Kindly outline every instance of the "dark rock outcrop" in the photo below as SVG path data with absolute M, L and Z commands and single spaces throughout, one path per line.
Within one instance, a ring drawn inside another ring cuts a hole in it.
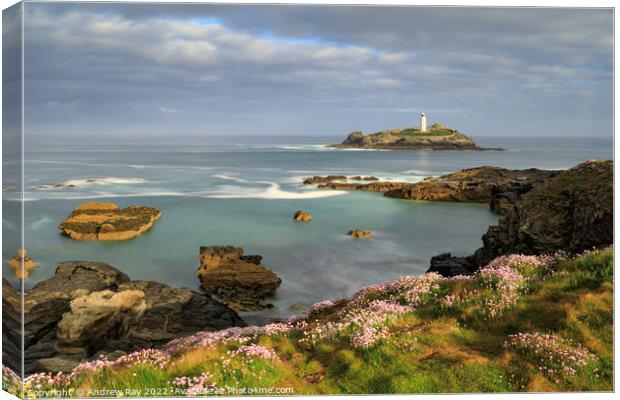
M 447 276 L 453 275 L 453 271 L 460 273 L 468 269 L 472 272 L 498 256 L 512 253 L 535 254 L 552 253 L 559 250 L 576 253 L 595 247 L 602 247 L 613 243 L 613 161 L 588 161 L 568 170 L 556 173 L 542 183 L 536 185 L 530 190 L 522 194 L 515 190 L 509 195 L 496 196 L 495 207 L 499 207 L 504 215 L 497 226 L 491 226 L 482 238 L 484 245 L 469 257 L 453 257 L 442 255 L 431 262 L 431 270 Z
M 128 352 L 165 343 L 170 340 L 204 330 L 217 330 L 233 326 L 243 326 L 244 322 L 234 311 L 205 294 L 186 289 L 174 288 L 155 282 L 132 281 L 123 273 L 115 268 L 103 263 L 83 261 L 60 262 L 54 276 L 37 284 L 24 294 L 25 323 L 25 372 L 69 370 L 77 364 L 97 353 L 119 351 Z M 11 287 L 7 281 L 3 279 L 3 331 L 4 335 L 3 352 L 6 364 L 13 368 L 18 368 L 20 362 L 19 357 L 13 350 L 20 347 L 20 327 L 13 322 L 19 321 L 20 305 L 19 292 Z
M 448 253 L 444 253 L 437 256 L 432 257 L 430 263 L 431 265 L 427 272 L 434 272 L 446 277 L 451 277 L 459 275 L 469 275 L 475 272 L 475 267 L 467 257 L 455 257 Z
M 264 302 L 265 298 L 273 295 L 281 283 L 281 279 L 273 272 L 260 264 L 262 257 L 258 256 L 243 256 L 243 248 L 230 246 L 207 246 L 200 248 L 200 266 L 197 272 L 202 288 L 208 293 L 216 295 L 228 306 L 238 311 L 250 311 L 262 309 L 271 306 Z

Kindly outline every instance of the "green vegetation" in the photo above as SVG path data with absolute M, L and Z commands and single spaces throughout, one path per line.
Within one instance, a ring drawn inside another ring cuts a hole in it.
M 87 390 L 104 388 L 133 389 L 164 388 L 158 395 L 204 394 L 206 390 L 224 390 L 223 394 L 235 394 L 224 388 L 294 388 L 294 394 L 377 393 L 439 393 L 533 391 L 611 391 L 613 379 L 613 249 L 585 252 L 578 257 L 510 255 L 496 259 L 472 277 L 442 278 L 434 274 L 410 277 L 362 289 L 350 299 L 317 303 L 310 310 L 309 317 L 280 324 L 201 334 L 169 344 L 155 357 L 135 357 L 130 364 L 120 360 L 99 366 L 91 363 L 50 387 Z M 37 380 L 32 378 L 26 383 L 30 389 Z
M 426 133 L 422 133 L 418 128 L 406 128 L 399 131 L 393 133 L 394 135 L 411 136 L 448 136 L 452 135 L 456 131 L 446 128 L 429 128 Z
M 85 234 L 98 232 L 103 224 L 111 226 L 113 231 L 126 231 L 137 230 L 149 223 L 159 212 L 156 208 L 137 206 L 131 206 L 123 209 L 86 209 L 73 211 L 67 219 L 60 224 L 59 228 Z M 92 219 L 88 219 L 89 215 Z

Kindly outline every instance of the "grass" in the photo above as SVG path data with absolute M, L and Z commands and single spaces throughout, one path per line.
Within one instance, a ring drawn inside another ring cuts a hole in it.
M 410 136 L 448 136 L 454 134 L 454 130 L 449 129 L 445 128 L 435 128 L 429 127 L 428 131 L 423 133 L 418 129 L 410 128 L 406 128 L 392 134 L 395 135 Z
M 219 394 L 239 394 L 225 388 L 264 390 L 261 394 L 273 394 L 274 388 L 292 388 L 294 394 L 343 394 L 503 392 L 539 391 L 613 391 L 613 250 L 607 249 L 585 253 L 577 257 L 509 258 L 499 260 L 486 276 L 480 272 L 474 279 L 402 279 L 393 284 L 365 289 L 351 299 L 339 302 L 293 323 L 294 328 L 277 333 L 259 333 L 204 345 L 188 345 L 169 353 L 171 358 L 161 365 L 117 366 L 79 373 L 61 382 L 60 387 L 83 391 L 105 389 L 134 390 L 144 396 L 147 388 L 160 388 L 150 395 L 185 395 L 190 387 L 225 391 Z M 384 336 L 379 329 L 370 344 L 354 340 L 363 328 L 375 326 L 388 331 Z M 531 335 L 536 344 L 549 349 L 547 353 L 537 353 L 539 347 L 522 345 L 514 340 L 515 334 Z M 252 343 L 276 356 L 257 356 L 242 349 Z M 205 377 L 201 384 L 179 385 L 174 383 L 177 377 L 199 378 Z M 570 353 L 583 360 L 583 365 L 569 362 Z M 574 367 L 575 373 L 560 370 L 565 363 Z M 396 304 L 403 308 L 396 311 L 384 311 Z M 373 307 L 386 308 L 381 313 L 371 313 Z M 495 309 L 498 313 L 492 314 L 485 307 Z
M 59 228 L 70 230 L 81 233 L 97 233 L 102 225 L 111 225 L 113 231 L 121 231 L 138 230 L 145 225 L 151 222 L 152 218 L 160 212 L 154 208 L 139 206 L 131 206 L 123 209 L 92 209 L 78 210 L 74 211 L 70 214 L 69 218 L 60 224 Z M 89 215 L 96 216 L 100 215 L 102 217 L 101 221 L 96 222 L 90 221 L 76 221 L 72 219 L 81 215 Z

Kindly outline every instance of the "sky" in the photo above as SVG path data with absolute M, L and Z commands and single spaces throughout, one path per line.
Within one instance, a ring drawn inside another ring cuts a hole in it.
M 613 12 L 609 9 L 522 9 L 325 6 L 252 6 L 248 5 L 25 3 L 25 74 L 26 134 L 135 135 L 344 135 L 357 129 L 366 132 L 419 125 L 419 114 L 425 112 L 430 123 L 438 122 L 474 136 L 613 136 Z

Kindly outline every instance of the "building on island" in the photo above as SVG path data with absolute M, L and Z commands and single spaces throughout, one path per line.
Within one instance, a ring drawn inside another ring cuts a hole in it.
M 422 113 L 420 119 L 421 120 L 420 127 L 420 131 L 423 133 L 427 132 L 427 128 L 426 117 L 425 113 Z

